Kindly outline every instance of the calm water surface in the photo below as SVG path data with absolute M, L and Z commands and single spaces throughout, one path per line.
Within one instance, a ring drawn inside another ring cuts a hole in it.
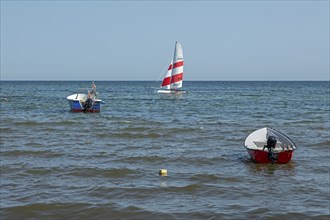
M 70 113 L 66 97 L 84 87 L 90 86 L 90 82 L 13 82 L 1 81 L 1 139 L 1 166 L 0 191 L 1 219 L 300 219 L 330 219 L 330 82 L 186 82 L 184 86 L 188 93 L 181 96 L 158 95 L 153 93 L 154 82 L 96 82 L 101 99 L 105 102 L 99 114 Z M 251 161 L 243 145 L 245 137 L 253 131 L 266 126 L 277 129 L 288 135 L 298 147 L 291 162 L 283 165 L 256 164 Z M 168 176 L 160 177 L 157 171 L 162 168 L 168 169 Z

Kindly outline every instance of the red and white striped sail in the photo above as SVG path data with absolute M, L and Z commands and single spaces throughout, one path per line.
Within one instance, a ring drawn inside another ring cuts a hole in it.
M 172 68 L 173 60 L 172 60 L 167 72 L 164 78 L 162 83 L 162 87 L 165 89 L 170 89 L 171 82 Z
M 175 47 L 174 55 L 166 75 L 163 80 L 162 85 L 162 89 L 157 91 L 159 92 L 157 93 L 168 93 L 168 91 L 173 91 L 180 90 L 182 89 L 183 73 L 183 53 L 181 44 L 178 42 L 176 42 Z
M 181 44 L 178 42 L 176 42 L 173 60 L 173 64 L 171 82 L 171 89 L 180 89 L 182 88 L 183 74 L 183 53 Z

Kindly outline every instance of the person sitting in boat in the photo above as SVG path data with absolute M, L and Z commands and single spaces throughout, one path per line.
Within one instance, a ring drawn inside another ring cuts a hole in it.
M 93 80 L 92 84 L 90 94 L 92 97 L 97 98 L 97 97 L 98 94 L 96 90 L 96 86 Z
M 96 91 L 96 86 L 93 80 L 92 84 L 91 88 L 92 87 L 93 90 L 94 88 Z
M 85 111 L 90 109 L 93 105 L 93 96 L 89 90 L 88 92 L 87 98 L 86 100 L 83 106 L 83 107 Z

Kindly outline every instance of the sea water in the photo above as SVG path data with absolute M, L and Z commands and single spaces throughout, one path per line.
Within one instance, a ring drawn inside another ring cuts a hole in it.
M 1 96 L 0 123 L 1 167 L 0 190 L 1 219 L 300 219 L 330 219 L 330 93 L 328 81 L 318 82 L 184 82 L 184 88 L 188 93 L 181 95 L 154 94 L 155 82 L 137 82 L 101 81 L 96 83 L 100 99 L 104 100 L 100 113 L 71 113 L 66 97 L 82 89 L 90 86 L 91 82 L 21 81 L 1 81 Z M 292 160 L 286 164 L 257 164 L 251 161 L 244 145 L 244 140 L 249 133 L 266 125 L 287 134 L 298 145 Z M 167 176 L 158 176 L 160 168 L 169 171 Z

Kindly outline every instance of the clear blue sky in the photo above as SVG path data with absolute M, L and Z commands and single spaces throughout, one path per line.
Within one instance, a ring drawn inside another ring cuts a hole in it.
M 171 59 L 176 41 L 182 42 L 185 63 L 184 76 L 185 80 L 329 80 L 329 1 L 161 1 L 157 2 L 151 1 L 5 1 L 1 0 L 1 80 L 157 80 L 160 74 L 168 65 Z

